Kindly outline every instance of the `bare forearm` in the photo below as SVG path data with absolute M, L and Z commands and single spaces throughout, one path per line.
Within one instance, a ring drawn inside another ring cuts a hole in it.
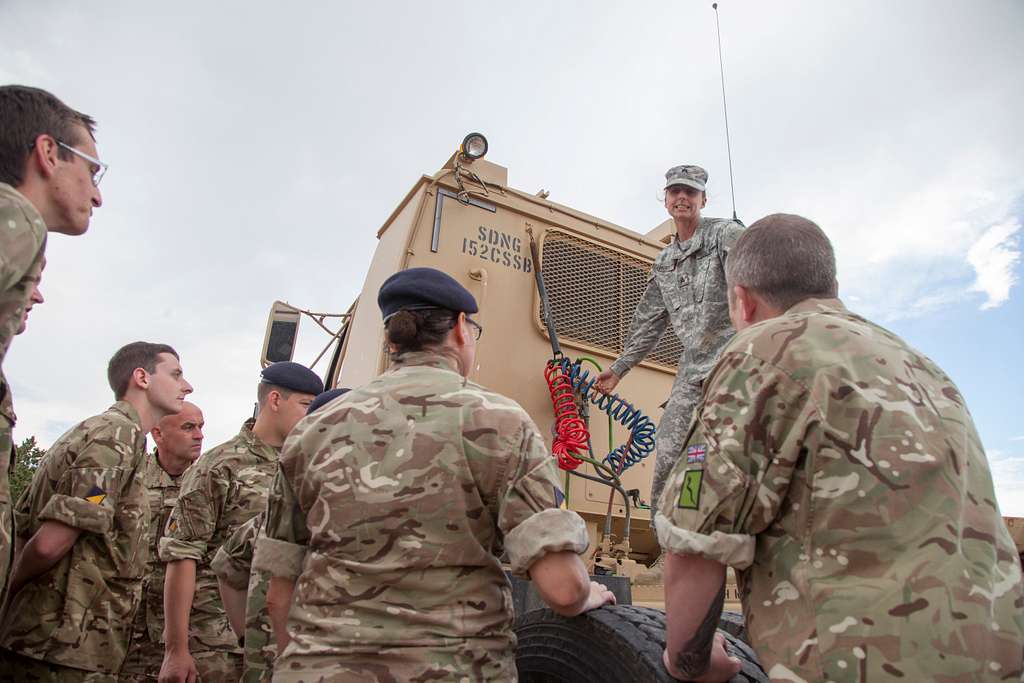
M 287 628 L 288 616 L 295 588 L 295 580 L 283 577 L 272 577 L 268 589 L 266 601 L 267 609 L 271 622 L 273 634 L 277 647 L 278 656 L 282 653 L 290 640 Z
M 58 522 L 46 521 L 27 543 L 20 548 L 16 545 L 16 562 L 10 585 L 10 590 L 12 594 L 17 592 L 28 582 L 51 569 L 55 565 L 69 552 L 81 534 L 81 530 Z
M 188 636 L 190 612 L 194 598 L 196 579 L 196 561 L 188 559 L 172 561 L 167 563 L 164 591 L 165 621 L 165 641 L 168 650 L 188 651 Z
M 665 577 L 667 626 L 666 631 L 666 648 L 669 660 L 675 669 L 673 673 L 686 680 L 696 679 L 705 673 L 709 665 L 713 641 L 724 603 L 725 589 L 725 568 L 720 564 L 695 557 L 671 554 L 666 558 Z
M 240 639 L 244 638 L 245 628 L 245 617 L 247 597 L 247 592 L 232 587 L 222 580 L 218 580 L 218 585 L 220 594 L 230 625 L 236 636 Z

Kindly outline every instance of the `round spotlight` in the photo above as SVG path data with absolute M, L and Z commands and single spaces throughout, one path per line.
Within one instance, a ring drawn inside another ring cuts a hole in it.
M 478 159 L 484 157 L 488 150 L 488 143 L 485 137 L 479 133 L 471 133 L 464 138 L 460 148 L 461 154 L 466 158 L 472 160 Z

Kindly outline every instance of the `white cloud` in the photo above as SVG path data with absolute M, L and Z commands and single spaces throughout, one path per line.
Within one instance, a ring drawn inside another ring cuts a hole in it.
M 970 248 L 967 255 L 967 260 L 975 270 L 976 279 L 970 290 L 984 293 L 987 297 L 981 308 L 990 309 L 1000 305 L 1008 300 L 1011 287 L 1018 281 L 1014 270 L 1020 259 L 1019 241 L 1015 238 L 1021 227 L 1017 219 L 1013 218 L 988 228 Z
M 1009 441 L 1016 441 L 1014 442 L 1024 441 L 1024 435 L 1020 435 L 1022 436 L 1018 436 L 1010 437 Z
M 1001 514 L 1013 517 L 1024 517 L 1024 454 L 1013 455 L 997 449 L 989 449 L 987 453 L 994 484 L 995 491 Z

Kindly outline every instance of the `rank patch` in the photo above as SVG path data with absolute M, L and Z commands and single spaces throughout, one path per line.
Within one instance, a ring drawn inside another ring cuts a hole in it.
M 100 488 L 94 485 L 87 495 L 83 498 L 89 502 L 97 505 L 102 504 L 105 499 L 107 494 Z
M 700 492 L 703 474 L 703 470 L 688 470 L 685 471 L 679 498 L 677 504 L 677 508 L 699 510 Z
M 688 445 L 686 454 L 687 458 L 687 464 L 697 464 L 705 462 L 706 452 L 706 444 Z

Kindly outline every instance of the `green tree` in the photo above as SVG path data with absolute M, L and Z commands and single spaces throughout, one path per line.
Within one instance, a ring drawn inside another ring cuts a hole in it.
M 31 436 L 22 441 L 16 448 L 16 466 L 10 481 L 11 501 L 17 501 L 21 494 L 29 485 L 35 472 L 38 468 L 41 460 L 46 451 L 38 446 L 35 437 Z

